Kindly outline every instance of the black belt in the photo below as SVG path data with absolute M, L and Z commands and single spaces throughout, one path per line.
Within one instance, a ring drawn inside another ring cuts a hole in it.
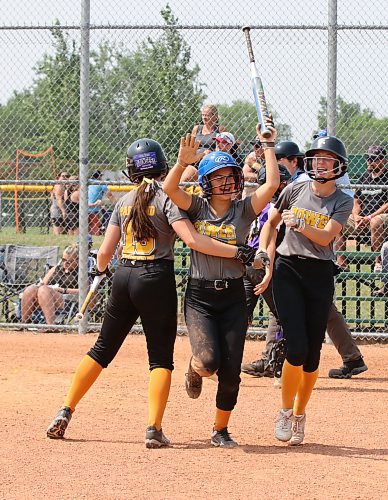
M 203 288 L 218 290 L 223 290 L 234 287 L 242 282 L 242 278 L 232 279 L 229 278 L 227 279 L 209 280 L 193 278 L 190 278 L 190 283 L 196 286 Z

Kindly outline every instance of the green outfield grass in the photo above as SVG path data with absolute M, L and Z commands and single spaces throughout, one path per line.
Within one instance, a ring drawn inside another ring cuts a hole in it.
M 29 245 L 38 246 L 58 246 L 61 251 L 67 246 L 77 241 L 78 237 L 64 234 L 62 235 L 53 235 L 51 228 L 48 234 L 46 229 L 37 227 L 27 228 L 25 233 L 16 233 L 15 228 L 5 227 L 7 228 L 1 228 L 0 233 L 0 244 L 7 244 Z M 104 236 L 93 236 L 93 248 L 97 249 L 102 242 Z

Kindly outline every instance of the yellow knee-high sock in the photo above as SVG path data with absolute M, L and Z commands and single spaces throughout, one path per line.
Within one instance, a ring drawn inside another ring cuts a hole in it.
M 227 411 L 221 410 L 217 408 L 216 411 L 215 421 L 214 425 L 214 429 L 218 431 L 223 429 L 227 427 L 231 415 L 231 411 Z
M 149 407 L 148 426 L 155 426 L 159 430 L 161 429 L 161 425 L 169 394 L 171 382 L 171 371 L 165 368 L 155 368 L 150 372 L 149 391 Z
M 73 411 L 78 403 L 97 379 L 103 368 L 89 356 L 85 355 L 78 366 L 74 375 L 71 385 L 64 402 L 64 406 L 70 407 Z
M 294 403 L 293 415 L 300 415 L 304 414 L 306 406 L 310 398 L 318 376 L 319 371 L 318 369 L 313 372 L 302 372 L 302 376 L 301 381 L 298 388 L 296 399 Z
M 282 409 L 288 409 L 293 408 L 294 402 L 302 376 L 302 366 L 296 366 L 292 365 L 286 360 L 285 360 L 282 371 Z

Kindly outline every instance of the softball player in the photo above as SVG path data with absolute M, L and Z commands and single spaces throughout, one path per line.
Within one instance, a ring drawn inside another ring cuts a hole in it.
M 317 379 L 321 347 L 324 339 L 328 316 L 334 293 L 334 257 L 333 242 L 350 215 L 353 205 L 353 199 L 336 187 L 336 179 L 342 176 L 347 168 L 347 156 L 345 147 L 339 139 L 328 136 L 315 139 L 305 158 L 305 168 L 311 180 L 305 182 L 289 184 L 282 193 L 261 233 L 261 245 L 265 251 L 276 236 L 276 228 L 282 219 L 286 226 L 286 235 L 277 250 L 278 256 L 275 262 L 273 276 L 273 288 L 275 303 L 287 343 L 287 353 L 282 372 L 282 407 L 275 423 L 275 435 L 277 439 L 296 445 L 303 443 L 306 418 L 305 409 Z
M 202 388 L 202 378 L 218 373 L 218 384 L 215 421 L 211 439 L 212 445 L 232 448 L 238 444 L 229 436 L 228 424 L 231 413 L 236 403 L 240 384 L 240 369 L 245 339 L 241 332 L 247 329 L 247 311 L 243 279 L 245 267 L 238 262 L 203 254 L 193 249 L 191 255 L 190 275 L 185 298 L 185 318 L 193 353 L 186 376 L 186 389 L 190 398 L 198 398 Z M 162 188 L 180 208 L 186 211 L 198 232 L 231 244 L 245 243 L 252 222 L 271 199 L 279 184 L 279 173 L 274 153 L 274 143 L 276 132 L 271 121 L 269 125 L 271 132 L 270 142 L 264 142 L 267 170 L 267 180 L 253 195 L 242 200 L 236 200 L 243 190 L 243 178 L 242 169 L 228 153 L 218 151 L 208 154 L 199 164 L 199 183 L 203 192 L 203 197 L 192 195 L 179 188 L 179 183 L 186 166 L 195 162 L 199 143 L 190 135 L 182 139 L 177 163 L 169 173 Z
M 139 186 L 120 199 L 116 205 L 108 226 L 104 240 L 98 252 L 96 274 L 104 274 L 121 239 L 122 251 L 120 263 L 114 275 L 112 289 L 100 334 L 95 344 L 81 362 L 77 369 L 63 406 L 47 429 L 47 436 L 51 438 L 62 438 L 77 404 L 92 385 L 102 371 L 113 360 L 131 328 L 140 316 L 146 337 L 150 371 L 149 394 L 149 414 L 145 442 L 147 449 L 170 445 L 162 430 L 161 424 L 170 389 L 174 345 L 177 327 L 177 297 L 174 270 L 174 249 L 175 231 L 188 246 L 196 250 L 234 259 L 237 250 L 239 259 L 244 261 L 253 254 L 252 249 L 236 248 L 198 234 L 187 218 L 165 195 L 159 183 L 167 172 L 166 158 L 160 144 L 148 138 L 135 141 L 129 148 L 127 154 L 128 177 Z

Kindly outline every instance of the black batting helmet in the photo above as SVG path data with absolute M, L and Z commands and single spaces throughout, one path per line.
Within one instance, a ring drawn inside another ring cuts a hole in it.
M 293 157 L 303 157 L 304 155 L 300 150 L 298 145 L 294 142 L 290 141 L 282 141 L 275 145 L 275 154 L 277 159 Z
M 280 164 L 278 164 L 279 173 L 280 175 L 279 188 L 278 188 L 272 198 L 276 201 L 280 193 L 285 186 L 281 185 L 284 184 L 288 183 L 291 177 L 290 173 L 289 172 L 286 167 Z M 257 177 L 257 182 L 259 185 L 263 185 L 266 181 L 266 171 L 265 167 L 261 167 L 258 172 Z
M 310 149 L 305 154 L 305 170 L 309 177 L 319 182 L 324 183 L 330 180 L 337 179 L 343 176 L 347 169 L 348 163 L 346 148 L 341 140 L 334 136 L 327 136 L 325 137 L 317 137 L 313 142 Z M 335 174 L 332 178 L 321 178 L 314 170 L 312 166 L 313 155 L 319 151 L 326 151 L 336 155 L 338 163 L 332 170 Z
M 142 178 L 149 175 L 155 177 L 168 170 L 168 166 L 166 157 L 162 147 L 157 141 L 147 138 L 142 138 L 133 142 L 129 147 L 127 151 L 126 159 L 129 179 L 133 182 L 137 183 Z

